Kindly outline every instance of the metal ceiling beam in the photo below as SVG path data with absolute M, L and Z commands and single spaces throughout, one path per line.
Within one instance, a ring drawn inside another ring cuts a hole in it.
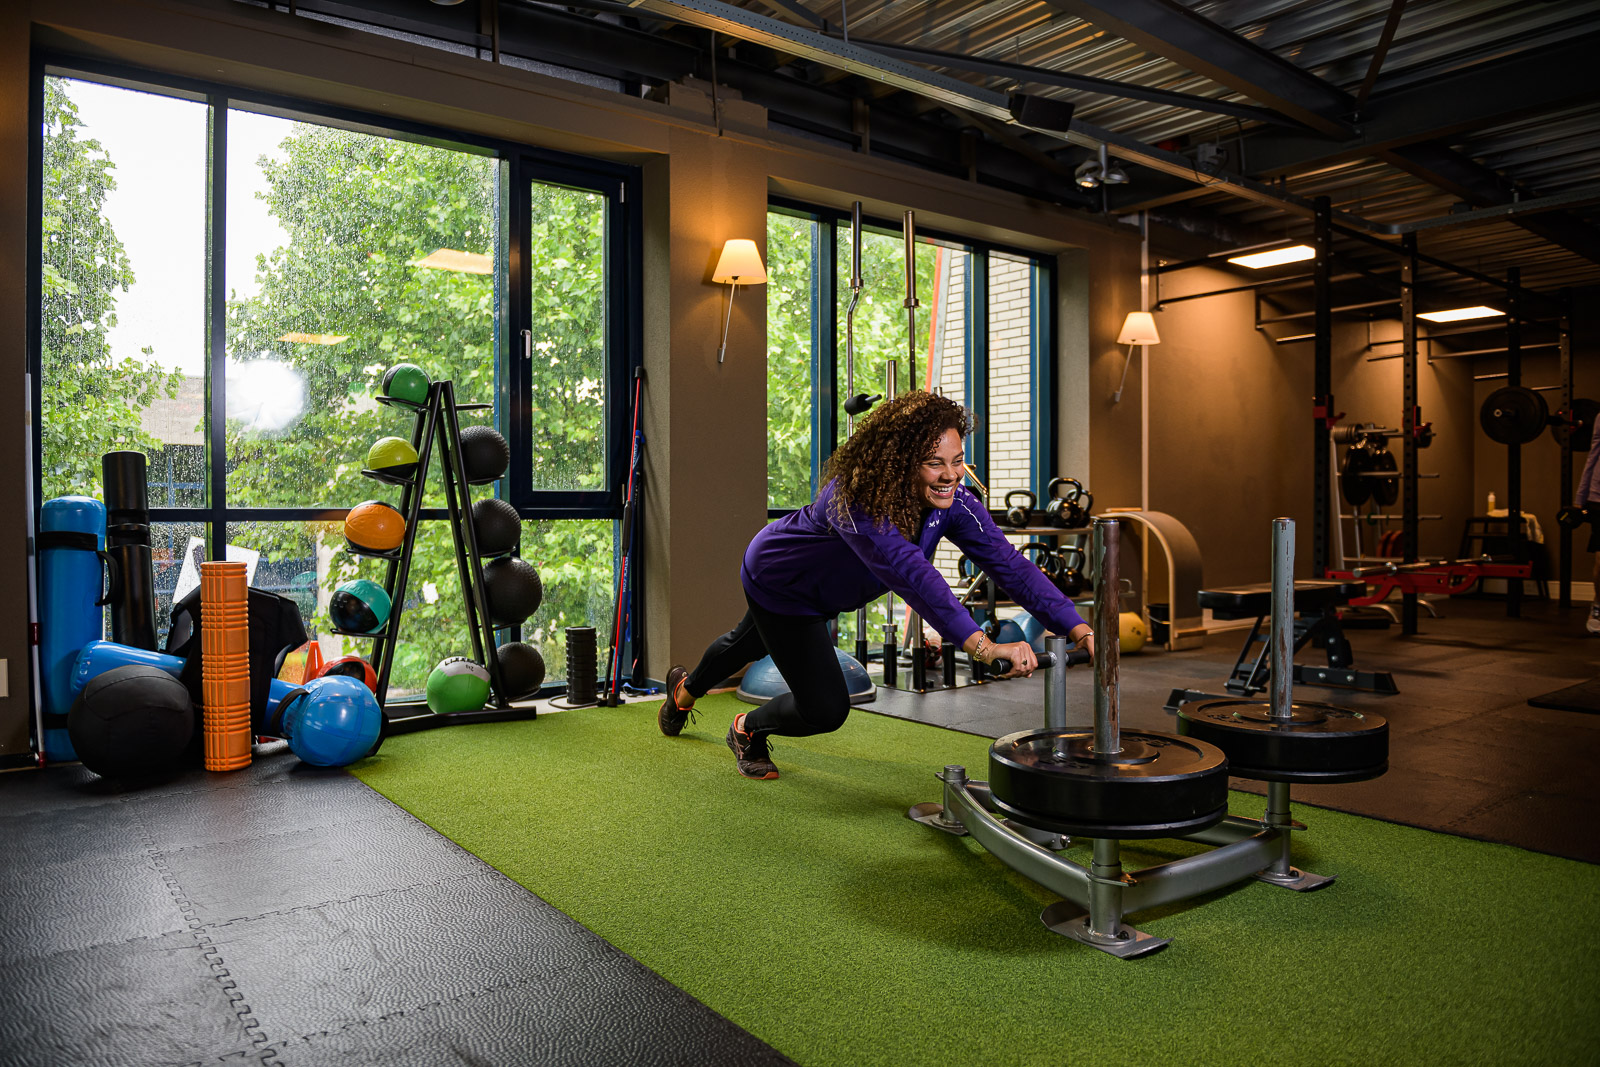
M 1349 139 L 1357 130 L 1345 117 L 1355 112 L 1355 100 L 1350 95 L 1262 47 L 1194 13 L 1172 0 L 1045 0 L 1050 7 L 1080 19 L 1232 89 L 1325 135 Z
M 1342 125 L 1345 137 L 1359 132 L 1341 118 L 1355 112 L 1354 98 L 1266 50 L 1168 0 L 1046 0 L 1053 7 L 1080 18 L 1217 81 L 1324 132 L 1335 134 Z M 1505 203 L 1513 198 L 1508 191 L 1490 191 L 1490 186 L 1508 184 L 1498 174 L 1441 144 L 1424 142 L 1379 153 L 1379 157 L 1442 189 L 1455 192 L 1479 207 Z M 1547 215 L 1517 216 L 1511 221 L 1589 259 L 1600 261 L 1600 231 L 1571 215 L 1557 212 Z M 1498 92 L 1500 85 L 1479 81 L 1482 91 Z M 1588 71 L 1592 57 L 1574 69 Z
M 1381 155 L 1386 161 L 1478 207 L 1512 205 L 1526 192 L 1492 169 L 1442 144 L 1427 142 L 1403 147 Z M 1600 229 L 1578 217 L 1562 211 L 1544 211 L 1538 213 L 1509 215 L 1507 219 L 1534 234 L 1600 264 Z
M 1369 65 L 1368 71 L 1356 95 L 1356 110 L 1359 117 L 1378 77 L 1401 18 L 1407 0 L 1392 0 L 1391 7 Z
M 912 62 L 1012 79 L 1020 84 L 1048 85 L 1119 98 L 1145 101 L 1193 111 L 1227 115 L 1272 125 L 1303 128 L 1302 124 L 1268 109 L 1244 104 L 1033 66 L 854 37 L 852 42 L 882 54 Z
M 1244 148 L 1252 176 L 1262 178 L 1295 173 L 1406 144 L 1447 137 L 1461 131 L 1483 127 L 1523 115 L 1600 97 L 1600 79 L 1594 75 L 1594 57 L 1600 53 L 1600 33 L 1590 33 L 1555 46 L 1523 53 L 1480 64 L 1401 89 L 1376 94 L 1369 101 L 1359 136 L 1335 144 L 1319 137 L 1286 131 L 1263 131 L 1247 134 Z

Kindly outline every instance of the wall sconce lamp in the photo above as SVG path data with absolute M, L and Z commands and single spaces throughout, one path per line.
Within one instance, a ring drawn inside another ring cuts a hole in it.
M 727 283 L 730 287 L 722 343 L 719 348 L 718 363 L 724 362 L 725 352 L 734 295 L 740 285 L 764 284 L 768 278 L 758 250 L 754 241 L 750 239 L 727 239 L 713 274 L 713 283 Z
M 1151 312 L 1137 311 L 1128 313 L 1116 343 L 1127 345 L 1128 350 L 1121 381 L 1111 398 L 1113 403 L 1120 402 L 1132 356 L 1132 347 L 1136 345 L 1145 346 L 1160 343 L 1161 339 L 1157 330 Z

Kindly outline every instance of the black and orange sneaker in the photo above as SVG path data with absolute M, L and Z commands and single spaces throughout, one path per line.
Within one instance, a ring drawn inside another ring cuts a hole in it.
M 681 666 L 673 666 L 669 671 L 665 685 L 667 695 L 658 712 L 658 726 L 663 734 L 670 737 L 679 735 L 685 724 L 695 719 L 696 715 L 693 708 L 682 708 L 678 706 L 678 696 L 687 679 L 687 670 Z
M 742 730 L 746 715 L 742 712 L 732 721 L 725 740 L 735 756 L 738 771 L 744 777 L 761 780 L 777 779 L 780 775 L 777 768 L 770 758 L 766 738 L 748 733 Z

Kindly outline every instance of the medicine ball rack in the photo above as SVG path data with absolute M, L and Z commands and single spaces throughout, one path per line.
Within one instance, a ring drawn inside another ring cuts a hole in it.
M 382 737 L 439 726 L 535 718 L 533 707 L 512 707 L 508 701 L 489 609 L 476 537 L 471 517 L 471 493 L 462 452 L 459 412 L 491 409 L 486 403 L 457 403 L 451 380 L 432 381 L 425 401 L 420 404 L 384 395 L 374 397 L 380 404 L 413 413 L 414 421 L 410 441 L 418 456 L 416 470 L 407 478 L 363 468 L 362 475 L 402 488 L 398 509 L 405 518 L 405 533 L 400 548 L 386 552 L 369 551 L 346 545 L 351 554 L 387 561 L 383 586 L 391 601 L 390 617 L 376 633 L 362 633 L 332 628 L 342 636 L 375 640 L 370 659 L 378 678 L 376 696 L 385 713 Z M 406 602 L 411 563 L 430 466 L 436 444 L 439 452 L 446 516 L 450 524 L 465 617 L 472 640 L 473 658 L 485 666 L 491 685 L 490 706 L 478 711 L 435 714 L 424 709 L 420 714 L 391 716 L 386 699 Z
M 1306 829 L 1291 817 L 1290 788 L 1292 782 L 1338 783 L 1373 779 L 1388 770 L 1388 726 L 1382 717 L 1319 704 L 1295 703 L 1292 697 L 1293 521 L 1279 518 L 1273 524 L 1271 701 L 1265 704 L 1230 698 L 1189 705 L 1179 711 L 1179 735 L 1121 730 L 1119 720 L 1118 642 L 1098 641 L 1095 656 L 1095 701 L 1093 731 L 1068 730 L 1065 696 L 1068 641 L 1063 637 L 1048 638 L 1044 729 L 1007 735 L 990 746 L 988 782 L 971 780 L 961 765 L 948 765 L 936 776 L 943 785 L 943 803 L 918 803 L 906 813 L 914 821 L 957 836 L 971 836 L 1001 862 L 1066 899 L 1045 908 L 1040 919 L 1050 930 L 1120 958 L 1142 957 L 1171 943 L 1125 924 L 1124 915 L 1205 894 L 1250 877 L 1299 892 L 1323 888 L 1335 879 L 1298 870 L 1291 862 L 1292 833 Z M 1094 526 L 1097 631 L 1115 632 L 1118 522 L 1099 518 Z M 1215 848 L 1129 873 L 1122 864 L 1122 839 L 1182 838 Z M 1266 813 L 1258 820 L 1227 814 L 1228 775 L 1267 781 Z M 1090 838 L 1092 858 L 1087 866 L 1064 855 L 1073 835 Z

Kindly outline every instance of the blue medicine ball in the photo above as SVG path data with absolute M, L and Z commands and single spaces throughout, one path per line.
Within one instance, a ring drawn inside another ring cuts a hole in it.
M 314 766 L 341 767 L 360 759 L 369 753 L 378 739 L 383 720 L 383 713 L 373 693 L 358 679 L 345 676 L 324 676 L 305 684 L 305 695 L 295 700 L 284 712 L 283 727 L 291 749 L 303 761 Z

